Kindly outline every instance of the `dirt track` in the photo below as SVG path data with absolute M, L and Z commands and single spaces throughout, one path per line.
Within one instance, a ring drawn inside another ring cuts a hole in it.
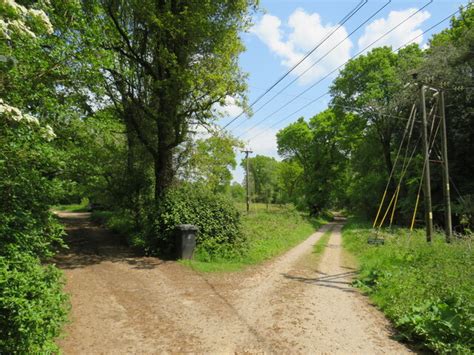
M 66 336 L 58 342 L 65 354 L 114 354 L 135 353 L 146 354 L 167 352 L 232 353 L 407 353 L 407 348 L 391 339 L 390 327 L 382 315 L 367 303 L 366 299 L 349 285 L 354 271 L 342 257 L 340 224 L 334 223 L 327 225 L 296 247 L 275 260 L 239 273 L 202 274 L 173 262 L 166 262 L 153 258 L 135 256 L 112 234 L 88 222 L 88 214 L 62 214 L 69 226 L 68 233 L 69 253 L 58 257 L 57 264 L 64 270 L 67 280 L 66 290 L 71 294 L 72 308 L 71 322 L 66 328 Z M 317 264 L 312 253 L 312 246 L 327 229 L 333 230 L 327 249 Z

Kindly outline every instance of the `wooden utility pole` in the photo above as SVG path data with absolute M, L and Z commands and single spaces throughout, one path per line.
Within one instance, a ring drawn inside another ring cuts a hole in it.
M 249 186 L 249 154 L 254 152 L 250 150 L 243 150 L 242 152 L 246 154 L 246 158 L 245 156 L 246 162 L 246 210 L 248 214 L 249 212 L 250 203 Z
M 426 229 L 426 236 L 427 242 L 432 242 L 433 226 L 432 201 L 431 199 L 430 170 L 429 150 L 428 133 L 428 127 L 426 110 L 425 95 L 426 86 L 421 84 L 420 91 L 420 100 L 422 116 L 422 138 L 423 142 L 424 164 L 424 181 L 423 181 L 425 213 Z
M 447 133 L 445 111 L 444 92 L 442 89 L 438 91 L 440 96 L 439 100 L 441 120 L 442 150 L 442 154 L 443 182 L 443 189 L 445 217 L 445 228 L 446 242 L 451 243 L 452 233 L 451 204 L 450 199 L 449 171 L 448 166 L 447 141 Z

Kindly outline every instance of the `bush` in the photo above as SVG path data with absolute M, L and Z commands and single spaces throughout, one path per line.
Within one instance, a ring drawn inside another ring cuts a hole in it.
M 61 276 L 61 272 L 53 266 L 42 266 L 37 258 L 25 253 L 16 253 L 7 257 L 0 256 L 0 353 L 53 353 L 59 351 L 53 340 L 60 334 L 61 326 L 67 319 L 67 297 L 62 291 L 63 282 Z
M 344 246 L 359 257 L 360 265 L 360 272 L 355 284 L 364 290 L 394 323 L 403 339 L 420 344 L 438 353 L 469 353 L 474 351 L 472 332 L 474 328 L 474 299 L 473 295 L 474 283 L 474 257 L 468 241 L 457 241 L 447 245 L 443 240 L 443 236 L 438 235 L 431 245 L 425 241 L 424 230 L 416 231 L 410 236 L 406 229 L 395 229 L 393 234 L 386 234 L 384 246 L 367 245 L 367 239 L 371 229 L 366 225 L 358 225 L 350 222 L 344 229 Z
M 61 325 L 66 320 L 66 297 L 62 290 L 61 273 L 53 266 L 43 267 L 40 261 L 54 254 L 54 250 L 62 244 L 62 228 L 49 211 L 49 205 L 57 199 L 60 190 L 57 178 L 62 163 L 58 157 L 58 152 L 50 142 L 55 136 L 50 126 L 41 126 L 37 118 L 22 112 L 18 109 L 5 104 L 0 100 L 0 353 L 51 353 L 57 350 L 53 339 L 59 335 Z
M 146 246 L 149 252 L 154 253 L 158 251 L 170 253 L 174 247 L 173 234 L 176 225 L 183 224 L 195 224 L 199 229 L 197 236 L 197 255 L 200 260 L 207 261 L 217 257 L 221 258 L 230 257 L 244 252 L 246 245 L 245 239 L 240 228 L 240 217 L 239 213 L 230 200 L 223 196 L 215 194 L 203 188 L 195 188 L 192 184 L 170 189 L 161 201 L 155 214 L 152 219 L 152 229 L 147 234 Z

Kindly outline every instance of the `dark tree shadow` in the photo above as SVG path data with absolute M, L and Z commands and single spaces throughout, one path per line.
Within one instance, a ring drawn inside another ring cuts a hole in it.
M 338 289 L 344 292 L 357 292 L 351 285 L 351 277 L 357 274 L 353 271 L 350 271 L 332 275 L 323 273 L 316 271 L 320 276 L 313 278 L 298 276 L 287 274 L 281 274 L 286 278 L 294 281 L 301 282 L 307 284 L 325 287 Z
M 59 250 L 56 256 L 48 261 L 55 264 L 62 269 L 72 269 L 81 268 L 104 262 L 126 262 L 136 269 L 153 269 L 166 262 L 164 259 L 144 256 L 143 252 L 129 247 L 124 237 L 110 231 L 91 221 L 89 213 L 69 213 L 63 218 L 59 217 L 59 219 L 65 226 L 66 233 L 64 240 L 66 247 Z

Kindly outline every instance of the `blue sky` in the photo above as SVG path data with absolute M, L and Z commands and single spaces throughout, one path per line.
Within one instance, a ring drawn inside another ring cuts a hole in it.
M 260 154 L 272 156 L 279 159 L 276 148 L 276 132 L 302 116 L 308 118 L 325 109 L 330 98 L 327 94 L 315 102 L 309 103 L 324 94 L 337 72 L 323 79 L 333 70 L 414 13 L 430 1 L 394 0 L 346 40 L 343 39 L 379 9 L 389 1 L 369 0 L 355 15 L 336 31 L 306 60 L 253 108 L 255 114 L 250 118 L 244 115 L 231 124 L 226 128 L 234 135 L 247 142 L 248 147 L 254 151 L 253 156 Z M 260 11 L 254 15 L 254 24 L 249 33 L 244 33 L 242 37 L 247 48 L 240 58 L 240 64 L 243 70 L 248 73 L 248 98 L 251 103 L 315 46 L 336 29 L 338 22 L 358 4 L 357 0 L 269 0 L 261 2 Z M 467 4 L 467 0 L 434 0 L 431 4 L 413 16 L 399 27 L 368 49 L 384 45 L 390 45 L 395 49 L 405 44 L 439 21 L 457 10 L 459 6 Z M 223 126 L 242 111 L 233 104 L 233 98 L 229 97 L 224 116 L 219 124 Z M 424 46 L 431 35 L 449 26 L 449 21 L 446 21 L 414 41 Z M 309 69 L 281 94 L 259 110 L 260 106 L 300 74 Z M 234 181 L 243 182 L 243 170 L 239 166 L 234 172 Z M 309 90 L 275 114 L 278 109 L 304 90 Z M 238 154 L 239 165 L 243 155 Z M 334 51 L 329 51 L 340 42 Z

